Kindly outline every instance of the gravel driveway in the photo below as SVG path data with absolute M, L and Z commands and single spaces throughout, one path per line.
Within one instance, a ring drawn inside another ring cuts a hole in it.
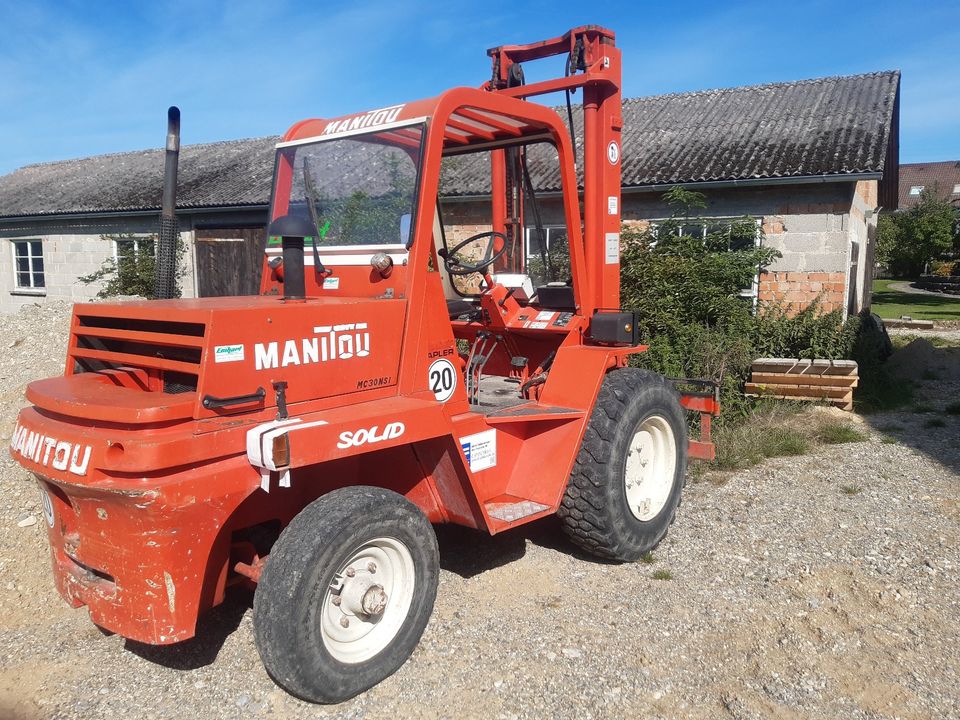
M 745 472 L 705 478 L 689 485 L 676 524 L 650 564 L 613 565 L 578 556 L 550 521 L 492 538 L 456 528 L 439 530 L 443 569 L 435 614 L 411 660 L 396 674 L 363 696 L 336 707 L 316 707 L 297 701 L 278 689 L 263 672 L 252 638 L 250 598 L 238 595 L 207 618 L 199 638 L 171 648 L 150 648 L 100 633 L 82 610 L 71 610 L 56 594 L 50 576 L 46 538 L 35 485 L 4 452 L 0 465 L 0 718 L 435 718 L 607 718 L 960 718 L 960 495 L 958 415 L 904 412 L 870 417 L 869 441 L 823 448 L 810 456 L 771 461 Z M 66 318 L 44 309 L 25 319 L 0 319 L 0 418 L 7 438 L 23 381 L 60 370 Z M 958 390 L 952 376 L 920 389 L 936 411 Z M 936 361 L 960 368 L 960 358 L 945 349 Z M 944 427 L 929 426 L 933 416 L 944 418 Z M 670 572 L 671 579 L 653 579 L 657 570 Z

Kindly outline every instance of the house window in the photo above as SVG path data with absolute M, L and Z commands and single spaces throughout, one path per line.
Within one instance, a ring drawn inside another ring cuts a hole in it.
M 698 221 L 677 224 L 675 220 L 669 221 L 680 237 L 696 237 L 706 242 L 709 236 L 713 241 L 720 240 L 722 251 L 724 240 L 727 251 L 738 251 L 762 246 L 761 218 L 706 218 Z M 752 300 L 754 307 L 756 307 L 758 297 L 760 268 L 758 267 L 750 286 L 740 290 L 740 296 Z M 650 225 L 652 235 L 656 237 L 659 228 L 668 221 L 652 221 Z
M 114 258 L 116 263 L 118 276 L 137 275 L 144 271 L 148 273 L 152 271 L 153 264 L 156 252 L 156 245 L 153 237 L 128 237 L 114 239 Z
M 910 196 L 919 196 L 923 191 L 925 186 L 921 185 L 911 186 L 909 193 Z
M 536 287 L 553 282 L 571 282 L 571 273 L 567 232 L 565 226 L 543 226 L 543 236 L 540 236 L 536 227 L 525 227 L 525 266 Z
M 16 288 L 22 290 L 33 290 L 42 291 L 45 287 L 44 263 L 41 240 L 17 240 L 12 242 Z

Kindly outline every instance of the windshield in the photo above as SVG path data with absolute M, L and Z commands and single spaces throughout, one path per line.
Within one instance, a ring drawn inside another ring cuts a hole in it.
M 271 218 L 286 214 L 307 216 L 317 229 L 316 245 L 322 246 L 408 245 L 416 195 L 416 184 L 421 153 L 422 124 L 393 130 L 279 148 L 275 189 Z

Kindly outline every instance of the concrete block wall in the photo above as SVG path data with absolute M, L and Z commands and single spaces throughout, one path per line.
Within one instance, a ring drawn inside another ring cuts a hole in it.
M 80 302 L 92 300 L 101 288 L 100 284 L 84 284 L 77 279 L 99 269 L 103 262 L 114 255 L 114 242 L 103 237 L 125 234 L 147 235 L 156 234 L 158 222 L 155 218 L 123 218 L 100 220 L 42 221 L 0 225 L 0 312 L 16 312 L 22 305 L 50 302 Z M 20 240 L 40 240 L 42 244 L 46 287 L 41 291 L 17 289 L 14 272 L 12 242 Z M 180 234 L 187 246 L 187 254 L 184 260 L 186 273 L 181 282 L 182 297 L 194 297 L 196 288 L 193 231 L 187 230 Z

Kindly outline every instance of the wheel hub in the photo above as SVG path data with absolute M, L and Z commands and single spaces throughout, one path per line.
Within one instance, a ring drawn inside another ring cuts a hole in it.
M 327 590 L 320 625 L 321 636 L 329 652 L 341 662 L 361 662 L 383 649 L 392 639 L 402 624 L 410 607 L 414 587 L 412 558 L 406 547 L 394 538 L 379 538 L 368 542 L 353 552 L 350 558 L 335 574 Z
M 624 472 L 624 488 L 630 512 L 639 520 L 648 521 L 654 518 L 666 504 L 672 489 L 676 467 L 676 440 L 669 424 L 662 416 L 654 415 L 642 421 L 638 426 L 629 447 Z

